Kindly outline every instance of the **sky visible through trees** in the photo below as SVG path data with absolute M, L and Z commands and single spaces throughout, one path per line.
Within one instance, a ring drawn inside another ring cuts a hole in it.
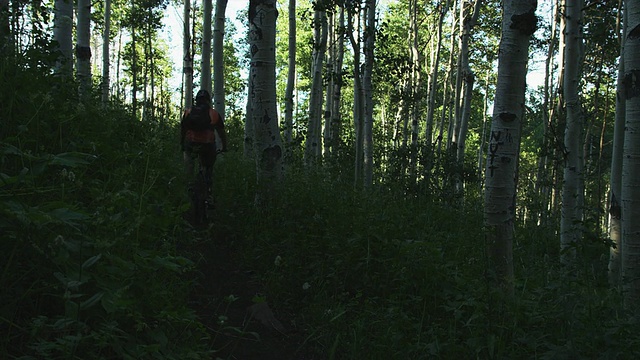
M 167 26 L 162 29 L 162 36 L 166 38 L 170 46 L 170 49 L 180 49 L 182 42 L 182 11 L 180 6 L 172 2 L 168 8 L 164 18 L 164 22 Z M 229 0 L 226 11 L 226 19 L 231 21 L 236 28 L 236 33 L 234 39 L 236 41 L 246 36 L 247 29 L 244 21 L 237 16 L 248 7 L 248 0 Z M 527 85 L 531 90 L 543 85 L 544 79 L 544 55 L 540 53 L 531 53 L 532 59 L 529 63 L 529 71 L 527 75 Z M 171 88 L 177 89 L 173 96 L 177 101 L 180 97 L 179 91 L 181 82 L 182 64 L 182 55 L 180 51 L 170 51 L 171 59 L 173 63 L 173 75 L 170 80 Z M 552 16 L 550 0 L 541 0 L 538 5 L 536 15 L 541 18 L 543 22 L 550 22 Z M 378 12 L 381 12 L 385 6 L 397 0 L 383 0 L 378 2 Z M 241 69 L 243 76 L 248 73 L 248 69 Z M 278 4 L 278 6 L 285 6 L 287 3 Z M 497 66 L 497 58 L 493 66 Z M 243 105 L 245 99 L 241 99 Z M 491 109 L 490 105 L 487 109 Z

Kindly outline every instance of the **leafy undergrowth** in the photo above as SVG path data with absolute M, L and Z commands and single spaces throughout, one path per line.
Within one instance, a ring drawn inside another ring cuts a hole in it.
M 22 70 L 4 63 L 1 87 L 16 89 L 0 93 L 0 116 L 3 120 L 0 148 L 0 251 L 3 255 L 0 267 L 0 334 L 0 352 L 5 359 L 208 359 L 212 355 L 206 339 L 210 336 L 186 301 L 194 280 L 187 276 L 196 264 L 177 252 L 178 245 L 188 242 L 188 229 L 182 218 L 186 202 L 180 187 L 179 155 L 174 126 L 156 121 L 141 122 L 133 119 L 124 105 L 104 110 L 98 105 L 81 105 L 73 98 L 76 86 L 43 76 L 37 71 Z
M 0 118 L 4 119 L 0 147 L 0 250 L 3 254 L 0 266 L 0 353 L 7 359 L 400 359 L 445 358 L 634 359 L 640 357 L 640 325 L 635 314 L 622 309 L 620 294 L 606 285 L 606 247 L 596 243 L 586 245 L 573 268 L 559 267 L 556 235 L 551 229 L 519 227 L 514 251 L 517 277 L 515 296 L 507 299 L 487 285 L 480 205 L 468 198 L 464 208 L 453 208 L 427 196 L 403 196 L 390 181 L 366 193 L 353 190 L 349 180 L 335 179 L 335 174 L 304 175 L 291 168 L 277 199 L 269 208 L 258 211 L 254 206 L 254 166 L 234 151 L 222 157 L 216 165 L 217 208 L 210 230 L 194 231 L 183 221 L 186 200 L 174 125 L 159 120 L 133 121 L 124 105 L 106 109 L 79 105 L 68 92 L 75 87 L 4 65 L 0 85 L 17 91 L 0 93 Z
M 393 191 L 374 191 L 367 196 L 355 191 L 343 181 L 331 181 L 329 176 L 290 175 L 281 190 L 280 202 L 265 211 L 252 209 L 251 182 L 246 180 L 251 164 L 241 164 L 241 159 L 227 160 L 218 166 L 220 187 L 228 190 L 221 200 L 223 209 L 217 219 L 232 235 L 231 243 L 239 257 L 241 267 L 253 271 L 266 301 L 288 322 L 283 325 L 304 332 L 304 341 L 298 346 L 323 359 L 516 358 L 560 359 L 634 359 L 640 356 L 640 324 L 633 314 L 622 309 L 620 294 L 606 284 L 606 247 L 596 244 L 590 253 L 581 257 L 571 272 L 559 265 L 556 236 L 551 231 L 541 228 L 519 228 L 514 251 L 517 276 L 515 297 L 505 298 L 485 280 L 486 259 L 484 253 L 481 210 L 470 201 L 465 210 L 453 209 L 426 198 L 401 198 Z

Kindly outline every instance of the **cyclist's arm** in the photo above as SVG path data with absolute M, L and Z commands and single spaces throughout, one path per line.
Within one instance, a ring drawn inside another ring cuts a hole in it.
M 216 111 L 217 116 L 213 117 L 214 118 L 218 120 L 213 123 L 215 130 L 220 138 L 220 139 L 222 143 L 222 152 L 227 151 L 227 138 L 223 119 L 221 115 L 221 114 Z

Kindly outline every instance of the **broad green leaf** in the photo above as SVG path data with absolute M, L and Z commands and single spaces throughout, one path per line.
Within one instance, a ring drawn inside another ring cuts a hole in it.
M 83 263 L 82 268 L 85 269 L 89 268 L 90 267 L 96 263 L 102 256 L 102 254 L 98 254 L 88 259 Z
M 96 294 L 95 294 L 91 297 L 80 304 L 80 310 L 84 310 L 94 305 L 100 301 L 103 297 L 104 296 L 104 292 L 100 292 Z

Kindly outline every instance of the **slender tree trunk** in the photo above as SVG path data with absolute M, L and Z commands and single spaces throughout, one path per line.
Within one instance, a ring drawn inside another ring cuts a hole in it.
M 249 9 L 249 40 L 251 49 L 250 80 L 253 89 L 249 100 L 253 105 L 252 114 L 255 132 L 255 152 L 256 156 L 258 192 L 256 196 L 256 204 L 262 208 L 272 202 L 275 196 L 276 188 L 282 177 L 283 170 L 282 145 L 278 122 L 276 92 L 276 62 L 275 58 L 276 38 L 276 21 L 277 17 L 276 0 L 250 0 Z
M 203 0 L 203 23 L 202 46 L 201 53 L 202 57 L 201 64 L 201 81 L 200 88 L 206 90 L 211 94 L 212 87 L 211 84 L 211 50 L 212 28 L 212 0 Z
M 91 89 L 91 59 L 90 36 L 91 0 L 78 0 L 77 25 L 77 41 L 76 46 L 77 68 L 76 72 L 79 84 L 79 94 L 81 99 L 84 99 L 88 96 Z
M 625 121 L 621 190 L 622 216 L 622 266 L 625 306 L 635 309 L 640 303 L 640 220 L 640 167 L 640 35 L 640 2 L 632 0 L 625 0 L 626 21 L 626 27 L 624 51 L 624 68 Z
M 309 103 L 309 119 L 305 149 L 305 163 L 309 166 L 317 164 L 319 153 L 321 149 L 321 139 L 320 135 L 322 112 L 323 86 L 323 73 L 327 43 L 328 29 L 326 13 L 324 1 L 316 2 L 314 13 L 314 45 L 312 57 L 312 78 L 311 91 Z
M 213 62 L 214 66 L 213 103 L 215 108 L 222 117 L 225 118 L 225 92 L 224 69 L 224 46 L 225 24 L 225 18 L 226 8 L 228 0 L 217 0 L 216 2 L 213 44 Z
M 529 41 L 538 26 L 535 14 L 537 0 L 504 0 L 503 5 L 502 36 L 500 43 L 498 73 L 489 146 L 489 152 L 486 170 L 485 201 L 485 210 L 486 241 L 488 253 L 490 278 L 509 293 L 513 292 L 514 271 L 513 266 L 513 249 L 516 184 L 516 170 L 519 154 L 521 127 L 524 111 Z
M 364 103 L 364 116 L 363 149 L 363 184 L 365 188 L 371 188 L 373 184 L 373 120 L 373 108 L 374 110 L 372 80 L 374 56 L 375 34 L 375 20 L 376 0 L 367 0 L 366 12 L 365 43 L 364 49 L 365 59 L 363 79 Z
M 565 157 L 564 177 L 562 200 L 561 232 L 560 236 L 561 248 L 565 262 L 571 259 L 575 256 L 576 246 L 581 237 L 580 225 L 582 220 L 579 207 L 580 191 L 580 183 L 582 175 L 582 153 L 580 143 L 582 136 L 581 132 L 584 126 L 584 122 L 579 94 L 580 66 L 582 56 L 582 42 L 583 34 L 581 25 L 583 0 L 565 0 L 566 28 L 564 34 L 565 38 L 564 89 L 564 99 L 566 107 L 566 126 L 564 139 Z
M 612 286 L 617 286 L 620 284 L 622 239 L 621 232 L 621 184 L 623 153 L 626 104 L 624 82 L 625 69 L 624 64 L 625 60 L 624 55 L 625 51 L 624 46 L 624 42 L 626 37 L 623 29 L 620 39 L 620 54 L 618 70 L 616 101 L 616 108 L 612 156 L 611 165 L 609 205 L 609 236 L 613 244 L 610 250 L 609 273 L 609 281 Z M 622 10 L 622 0 L 619 0 L 619 9 Z M 627 23 L 626 18 L 623 23 Z M 617 22 L 620 23 L 620 17 Z
M 550 153 L 550 134 L 552 101 L 551 100 L 552 95 L 551 92 L 553 81 L 552 77 L 553 73 L 553 66 L 552 61 L 555 51 L 555 45 L 557 37 L 556 26 L 558 11 L 555 1 L 553 7 L 551 21 L 551 32 L 545 64 L 545 71 L 543 97 L 543 135 L 541 149 L 541 153 L 539 157 L 537 171 L 535 187 L 535 192 L 539 200 L 539 208 L 535 214 L 534 221 L 536 224 L 542 218 L 547 217 L 549 205 L 550 182 L 549 169 L 548 169 Z
M 103 106 L 107 105 L 109 100 L 110 78 L 110 39 L 111 17 L 111 0 L 105 0 L 104 19 L 104 26 L 102 54 L 103 55 L 102 68 L 102 94 L 101 98 Z
M 469 44 L 471 33 L 477 21 L 480 11 L 482 0 L 475 0 L 473 11 L 468 17 L 462 11 L 461 20 L 461 41 L 460 58 L 461 70 L 460 74 L 462 78 L 464 92 L 462 95 L 457 143 L 456 161 L 458 170 L 456 178 L 456 189 L 457 193 L 462 194 L 463 188 L 462 172 L 464 165 L 464 160 L 467 132 L 468 132 L 471 109 L 471 104 L 475 79 L 475 75 L 472 70 L 469 63 Z M 464 4 L 460 7 L 464 8 Z
M 326 68 L 325 95 L 323 118 L 324 121 L 322 133 L 323 137 L 323 156 L 326 157 L 331 155 L 331 112 L 333 99 L 331 90 L 334 82 L 334 71 L 335 49 L 334 31 L 335 15 L 333 11 L 330 8 L 327 12 L 327 32 L 328 36 L 326 56 Z
M 436 45 L 434 58 L 430 78 L 428 93 L 428 99 L 427 114 L 425 132 L 425 138 L 430 148 L 433 141 L 433 128 L 435 105 L 435 96 L 437 92 L 438 75 L 440 70 L 440 58 L 442 43 L 442 30 L 445 17 L 449 7 L 449 1 L 447 0 L 440 3 Z
M 340 136 L 342 132 L 342 125 L 341 106 L 343 77 L 342 70 L 344 55 L 344 7 L 340 7 L 340 12 L 338 22 L 335 31 L 335 50 L 333 74 L 332 91 L 331 126 L 331 147 L 333 154 L 340 148 Z
M 347 34 L 348 34 L 354 55 L 354 105 L 353 112 L 355 135 L 355 147 L 354 178 L 354 185 L 357 187 L 360 183 L 362 173 L 363 155 L 363 105 L 362 82 L 360 68 L 361 55 L 360 46 L 360 13 L 359 4 L 357 9 L 349 9 L 348 24 Z M 358 27 L 354 30 L 354 20 L 358 20 Z M 354 19 L 355 15 L 359 18 Z M 353 34 L 357 34 L 358 38 Z
M 184 0 L 183 17 L 183 77 L 184 91 L 183 89 L 184 97 L 184 107 L 190 107 L 193 102 L 193 58 L 191 50 L 191 27 L 190 23 L 191 9 L 191 0 Z
M 296 0 L 289 0 L 289 21 L 288 25 L 289 29 L 288 44 L 288 68 L 287 83 L 285 91 L 285 109 L 284 120 L 285 126 L 284 133 L 286 154 L 285 159 L 287 161 L 291 160 L 293 141 L 293 119 L 294 97 L 294 93 L 296 70 L 296 53 L 297 49 L 296 32 Z
M 12 52 L 13 46 L 10 45 L 12 37 L 11 38 L 10 19 L 9 4 L 9 0 L 0 0 L 0 55 L 4 56 L 6 54 Z M 56 1 L 56 8 L 58 5 Z M 63 0 L 56 0 L 61 1 Z M 11 49 L 11 51 L 8 50 Z
M 72 39 L 73 31 L 73 2 L 70 0 L 56 0 L 54 7 L 54 18 L 53 39 L 58 42 L 58 49 L 60 52 L 60 56 L 57 60 L 55 70 L 57 74 L 70 78 L 73 73 L 73 43 Z

